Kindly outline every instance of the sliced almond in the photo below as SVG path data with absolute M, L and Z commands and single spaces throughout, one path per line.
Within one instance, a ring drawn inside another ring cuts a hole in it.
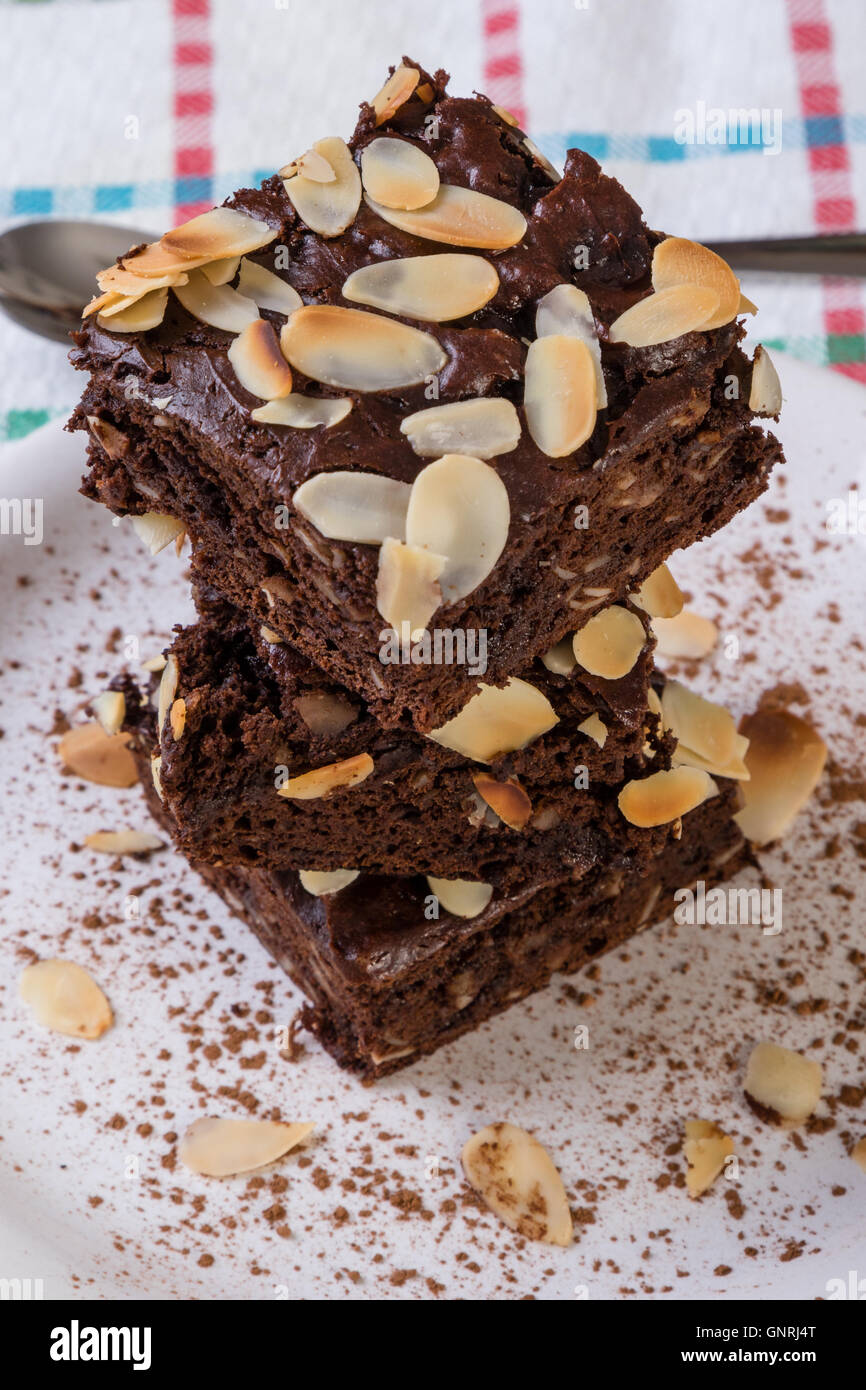
M 357 879 L 359 875 L 359 870 L 340 869 L 335 871 L 325 872 L 305 870 L 299 871 L 299 879 L 305 890 L 313 896 L 324 896 L 337 893 Z
M 741 731 L 750 740 L 745 760 L 750 776 L 743 788 L 744 806 L 734 817 L 743 833 L 752 843 L 761 846 L 783 837 L 817 785 L 826 763 L 827 748 L 820 736 L 803 720 L 789 711 L 760 710 L 742 722 Z
M 740 289 L 737 277 L 724 259 L 702 245 L 684 238 L 669 237 L 657 245 L 653 253 L 652 280 L 654 291 L 659 292 L 682 285 L 694 285 L 711 291 L 718 297 L 718 307 L 702 326 L 703 331 L 718 328 L 733 320 L 739 311 Z
M 173 701 L 169 713 L 169 722 L 172 734 L 175 740 L 179 741 L 183 734 L 185 728 L 186 716 L 186 702 L 182 697 Z
M 389 120 L 404 103 L 412 96 L 418 85 L 421 73 L 416 69 L 401 64 L 394 71 L 370 103 L 375 113 L 377 126 Z
M 292 314 L 283 328 L 280 341 L 283 353 L 292 366 L 313 379 L 341 389 L 365 391 L 385 391 L 419 383 L 436 374 L 446 364 L 447 356 L 436 338 L 425 332 L 373 313 L 329 305 L 303 306 Z
M 647 641 L 643 626 L 635 614 L 620 605 L 612 605 L 593 616 L 573 638 L 573 650 L 578 665 L 591 674 L 609 680 L 619 679 L 632 670 Z
M 438 192 L 440 182 L 438 170 L 432 159 L 421 149 L 405 140 L 388 137 L 379 137 L 366 146 L 361 154 L 361 175 L 364 189 L 374 200 L 388 207 L 405 210 L 415 210 L 431 202 Z
M 677 616 L 669 618 L 654 618 L 652 624 L 652 630 L 656 640 L 656 654 L 667 659 L 701 659 L 714 649 L 718 639 L 718 630 L 714 622 L 688 609 L 683 609 Z
M 407 511 L 412 490 L 409 484 L 375 474 L 339 471 L 316 474 L 301 485 L 293 495 L 292 501 L 297 510 L 311 522 L 322 535 L 328 538 L 356 543 L 380 544 L 388 537 L 402 538 L 405 533 Z
M 235 209 L 224 207 L 218 207 L 196 217 L 163 235 L 161 245 L 187 258 L 205 257 L 209 261 L 246 254 L 261 248 L 275 239 L 278 232 L 267 224 Z
M 641 828 L 648 828 L 670 823 L 694 809 L 716 793 L 717 789 L 711 777 L 703 770 L 682 766 L 666 771 L 661 771 L 644 778 L 627 782 L 617 798 L 620 811 L 629 823 Z
M 341 788 L 351 788 L 365 780 L 374 769 L 374 763 L 369 754 L 363 753 L 334 763 L 323 766 L 287 780 L 278 790 L 278 794 L 286 798 L 304 800 L 324 797 Z
M 250 324 L 259 318 L 257 306 L 228 285 L 212 285 L 198 269 L 190 273 L 187 284 L 175 286 L 173 291 L 187 312 L 201 322 L 230 333 L 239 333 Z
M 710 769 L 721 775 L 721 769 L 733 759 L 736 753 L 738 735 L 733 717 L 725 707 L 705 699 L 678 681 L 669 679 L 664 686 L 661 698 L 663 721 L 680 743 L 700 755 Z
M 752 372 L 749 401 L 749 408 L 755 413 L 771 417 L 780 415 L 783 401 L 780 379 L 768 352 L 762 345 L 758 345 L 755 351 Z
M 475 761 L 489 763 L 498 755 L 524 747 L 545 733 L 560 721 L 546 696 L 534 686 L 518 678 L 511 678 L 503 688 L 484 684 L 455 717 L 428 735 L 432 740 Z
M 578 726 L 578 731 L 593 739 L 601 750 L 607 741 L 608 732 L 607 727 L 597 713 L 593 713 Z
M 333 170 L 335 177 L 332 181 L 320 182 L 299 173 L 283 182 L 285 191 L 302 221 L 314 232 L 328 239 L 342 234 L 354 221 L 361 201 L 361 182 L 360 175 L 346 143 L 338 137 L 328 137 L 317 142 L 312 150 L 321 156 Z
M 243 329 L 228 348 L 227 356 L 242 387 L 250 393 L 267 401 L 290 395 L 292 384 L 291 370 L 282 354 L 274 328 L 266 319 L 256 318 Z
M 350 398 L 323 398 L 309 397 L 299 393 L 293 393 L 256 408 L 251 413 L 251 419 L 259 423 L 276 424 L 298 429 L 327 428 L 338 424 L 350 413 L 353 403 Z
M 758 308 L 750 299 L 741 292 L 740 294 L 737 312 L 740 315 L 750 314 L 754 315 L 758 313 Z
M 404 418 L 400 426 L 401 432 L 407 436 L 415 453 L 422 457 L 435 458 L 450 453 L 467 454 L 483 460 L 488 460 L 513 450 L 520 441 L 521 428 L 517 411 L 511 402 L 503 398 L 472 398 L 415 412 Z
M 516 117 L 506 108 L 500 105 L 492 104 L 491 108 L 505 123 L 511 127 L 518 127 L 519 123 Z
M 602 366 L 601 350 L 591 305 L 586 293 L 571 284 L 564 283 L 556 286 L 538 302 L 536 313 L 536 337 L 559 336 L 574 337 L 586 343 L 592 357 L 596 380 L 596 404 L 598 408 L 606 408 L 608 401 Z
M 97 273 L 96 280 L 101 290 L 111 295 L 116 295 L 122 298 L 136 298 L 160 288 L 170 287 L 177 283 L 183 283 L 187 279 L 185 270 L 176 270 L 157 277 L 143 277 L 127 269 L 122 265 L 113 265 Z
M 301 718 L 313 734 L 332 737 L 344 731 L 357 717 L 357 708 L 346 699 L 330 691 L 321 691 L 298 697 L 293 702 Z
M 153 280 L 164 283 L 166 279 L 173 280 L 177 276 L 181 276 L 213 259 L 207 255 L 192 257 L 185 256 L 178 251 L 157 241 L 147 245 L 139 252 L 134 255 L 128 253 L 121 261 L 122 268 L 140 280 Z
M 132 528 L 137 536 L 148 548 L 152 556 L 156 555 L 184 533 L 184 524 L 174 517 L 154 512 L 131 516 Z
M 679 284 L 650 295 L 629 308 L 609 327 L 609 340 L 613 343 L 620 343 L 639 348 L 670 342 L 686 333 L 705 329 L 708 321 L 716 314 L 719 304 L 718 294 L 711 289 L 689 284 Z
M 129 437 L 108 421 L 94 415 L 87 415 L 87 422 L 91 432 L 109 458 L 117 460 L 125 456 L 129 448 Z
M 723 764 L 715 763 L 696 752 L 683 743 L 678 743 L 671 756 L 672 766 L 684 765 L 703 769 L 711 775 L 739 781 L 750 781 L 750 774 L 744 759 L 750 741 L 737 734 L 734 752 L 730 759 Z
M 528 151 L 535 161 L 549 176 L 555 182 L 559 182 L 562 177 L 561 173 L 540 148 L 530 137 L 525 136 L 523 140 L 524 147 Z
M 685 1135 L 683 1151 L 688 1167 L 686 1178 L 687 1191 L 691 1197 L 697 1198 L 709 1189 L 724 1169 L 726 1161 L 734 1152 L 734 1143 L 715 1123 L 702 1120 L 688 1120 L 685 1125 Z
M 492 571 L 507 542 L 510 520 L 510 505 L 506 488 L 496 471 L 481 459 L 456 454 L 448 454 L 421 469 L 412 486 L 405 521 L 405 536 L 407 543 L 447 558 L 439 580 L 444 601 L 450 603 L 466 596 L 478 587 Z
M 161 756 L 151 756 L 151 771 L 153 786 L 161 803 L 164 799 L 163 790 L 161 780 L 161 765 L 162 761 Z
M 436 197 L 423 208 L 407 211 L 388 207 L 365 194 L 367 205 L 385 221 L 408 233 L 430 241 L 489 250 L 503 250 L 517 244 L 526 232 L 526 220 L 519 210 L 500 200 L 464 187 L 452 185 L 441 185 Z
M 467 316 L 481 308 L 495 296 L 499 287 L 499 279 L 495 268 L 483 257 L 457 253 L 445 253 L 426 256 L 401 258 L 377 262 L 355 271 L 345 281 L 342 291 L 344 298 L 403 317 L 424 321 L 443 322 Z
M 566 637 L 549 649 L 541 658 L 543 665 L 552 673 L 564 676 L 570 675 L 577 664 L 574 652 L 573 637 Z
M 562 1180 L 548 1153 L 532 1135 L 509 1123 L 496 1123 L 485 1127 L 468 1140 L 462 1151 L 462 1163 L 468 1181 L 492 1211 L 510 1228 L 525 1238 L 565 1247 L 571 1244 L 573 1236 L 571 1213 Z
M 298 158 L 279 170 L 279 175 L 285 179 L 300 174 L 316 183 L 327 183 L 334 182 L 337 176 L 333 167 L 327 159 L 319 152 L 311 148 Z
M 221 285 L 229 283 L 237 274 L 241 258 L 237 256 L 228 256 L 212 262 L 207 262 L 201 267 L 202 273 L 209 282 L 214 285 Z
M 284 642 L 279 634 L 273 629 L 265 625 L 260 625 L 260 634 L 264 641 L 271 645 L 280 645 Z
M 149 853 L 164 847 L 163 839 L 149 832 L 130 830 L 122 831 L 102 831 L 85 836 L 84 842 L 87 847 L 95 851 L 117 855 Z
M 532 816 L 532 804 L 528 795 L 521 785 L 514 779 L 503 781 L 497 780 L 487 773 L 481 772 L 473 774 L 473 782 L 480 796 L 502 821 L 511 828 L 518 831 L 523 830 Z
M 129 735 L 124 733 L 108 734 L 96 721 L 71 728 L 60 740 L 57 751 L 62 764 L 72 773 L 86 781 L 100 785 L 116 787 L 131 787 L 138 779 L 135 761 L 127 746 Z
M 801 1123 L 812 1115 L 820 1100 L 822 1087 L 822 1068 L 819 1062 L 812 1060 L 793 1050 L 770 1042 L 761 1042 L 754 1047 L 749 1057 L 744 1084 L 745 1097 L 767 1118 L 792 1125 Z
M 160 740 L 168 713 L 175 698 L 179 679 L 179 670 L 177 661 L 174 655 L 170 653 L 163 669 L 158 690 L 157 717 L 157 738 Z
M 443 908 L 452 915 L 464 918 L 470 918 L 478 915 L 485 910 L 492 896 L 493 890 L 491 885 L 462 879 L 450 880 L 427 875 L 427 883 Z
M 158 673 L 162 671 L 167 663 L 166 658 L 164 654 L 160 654 L 141 663 L 141 669 L 154 673 Z
M 184 1133 L 179 1146 L 180 1161 L 191 1171 L 205 1176 L 224 1177 L 257 1169 L 272 1163 L 302 1142 L 315 1128 L 311 1123 L 290 1124 L 273 1121 L 227 1119 L 208 1117 L 195 1121 Z
M 22 1000 L 32 1008 L 37 1022 L 53 1031 L 78 1038 L 97 1039 L 113 1024 L 113 1015 L 106 996 L 87 971 L 75 963 L 57 958 L 38 961 L 26 967 L 20 978 L 19 993 Z
M 678 616 L 683 609 L 684 597 L 666 564 L 662 564 L 650 574 L 637 591 L 630 595 L 631 602 L 654 618 L 670 619 Z
M 240 295 L 249 299 L 260 308 L 287 315 L 302 307 L 303 301 L 297 291 L 283 279 L 257 262 L 244 257 L 240 263 L 240 267 L 237 290 Z
M 116 691 L 105 691 L 91 701 L 94 713 L 104 732 L 109 736 L 113 736 L 119 732 L 124 721 L 126 710 L 126 702 L 124 692 Z
M 98 323 L 109 331 L 122 333 L 145 332 L 160 325 L 166 311 L 168 290 L 164 288 L 147 293 L 106 319 L 102 314 L 98 315 Z M 175 289 L 184 288 L 178 284 Z
M 583 340 L 563 335 L 549 335 L 530 343 L 526 358 L 524 403 L 528 429 L 538 448 L 549 457 L 565 457 L 581 447 L 592 434 L 596 421 L 596 375 L 591 352 Z
M 438 579 L 447 563 L 445 557 L 392 538 L 385 538 L 380 549 L 376 591 L 378 611 L 389 626 L 402 635 L 405 626 L 414 640 L 417 634 L 427 628 L 431 617 L 442 602 L 442 593 Z
M 866 1135 L 853 1146 L 850 1152 L 851 1158 L 855 1161 L 862 1172 L 866 1173 Z
M 432 102 L 435 94 L 432 86 L 428 83 L 424 83 L 417 88 L 417 95 L 420 100 L 426 103 Z

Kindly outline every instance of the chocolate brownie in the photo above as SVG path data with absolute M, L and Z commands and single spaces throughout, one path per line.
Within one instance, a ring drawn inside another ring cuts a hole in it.
M 584 152 L 570 150 L 562 177 L 548 167 L 509 116 L 483 99 L 448 96 L 445 73 L 430 75 L 406 60 L 374 104 L 365 103 L 349 146 L 329 139 L 258 189 L 238 192 L 211 223 L 179 229 L 102 279 L 98 313 L 76 335 L 72 361 L 91 376 L 71 426 L 93 431 L 83 491 L 119 513 L 164 513 L 178 519 L 192 540 L 194 565 L 254 623 L 263 623 L 365 702 L 381 724 L 436 728 L 462 706 L 478 682 L 466 666 L 382 663 L 383 634 L 404 612 L 410 627 L 487 632 L 489 684 L 501 684 L 653 571 L 674 550 L 712 533 L 763 491 L 780 446 L 752 420 L 778 407 L 756 394 L 753 367 L 740 348 L 739 291 L 731 272 L 702 249 L 649 230 L 635 201 Z M 161 286 L 141 299 L 141 284 Z

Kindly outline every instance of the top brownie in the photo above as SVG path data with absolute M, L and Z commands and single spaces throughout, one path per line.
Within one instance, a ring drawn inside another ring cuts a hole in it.
M 447 96 L 445 73 L 429 75 L 406 58 L 371 105 L 365 102 L 350 145 L 329 137 L 271 179 L 109 268 L 71 357 L 91 378 L 71 426 L 91 429 L 90 468 L 82 490 L 120 513 L 147 514 L 143 529 L 157 544 L 172 533 L 169 516 L 207 559 L 207 578 L 254 622 L 263 622 L 332 677 L 364 698 L 383 725 L 412 724 L 425 733 L 446 721 L 478 688 L 478 663 L 461 655 L 485 643 L 483 681 L 498 685 L 642 582 L 672 551 L 714 531 L 762 491 L 780 446 L 752 420 L 779 411 L 777 384 L 765 353 L 752 364 L 740 350 L 742 301 L 731 269 L 701 246 L 649 231 L 634 200 L 584 152 L 570 151 L 561 178 L 504 111 L 484 99 Z

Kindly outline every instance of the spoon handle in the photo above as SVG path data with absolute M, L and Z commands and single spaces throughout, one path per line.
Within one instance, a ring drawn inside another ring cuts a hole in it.
M 846 234 L 746 241 L 711 242 L 707 244 L 734 268 L 745 270 L 861 277 L 866 276 L 866 233 Z

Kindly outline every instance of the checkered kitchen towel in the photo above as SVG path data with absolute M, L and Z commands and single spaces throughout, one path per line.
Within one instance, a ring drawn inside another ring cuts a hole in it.
M 406 52 L 427 66 L 450 69 L 455 92 L 483 91 L 515 112 L 555 164 L 575 144 L 589 151 L 637 197 L 651 225 L 703 240 L 864 229 L 866 221 L 866 113 L 863 109 L 866 26 L 865 0 L 448 0 L 0 0 L 0 224 L 45 217 L 99 217 L 157 233 L 272 171 L 321 135 L 351 131 L 359 97 L 375 93 L 390 64 Z M 761 339 L 866 382 L 863 287 L 854 280 L 744 277 L 744 289 L 759 305 Z M 0 438 L 16 438 L 74 404 L 78 385 L 61 349 L 0 320 Z

